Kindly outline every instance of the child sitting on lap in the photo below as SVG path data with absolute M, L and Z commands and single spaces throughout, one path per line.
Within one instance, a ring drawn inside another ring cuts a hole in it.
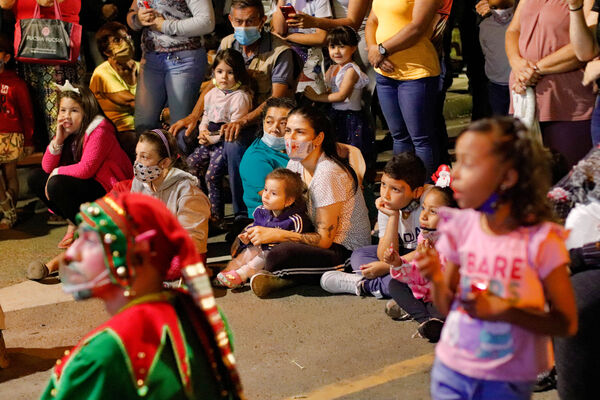
M 241 248 L 226 270 L 217 275 L 217 281 L 224 286 L 231 288 L 241 287 L 250 278 L 262 269 L 265 263 L 266 252 L 277 243 L 264 244 L 259 247 L 251 245 L 252 238 L 248 233 L 248 228 L 255 226 L 277 228 L 300 233 L 307 232 L 312 229 L 312 225 L 306 213 L 307 208 L 303 196 L 304 184 L 299 174 L 284 168 L 277 168 L 267 175 L 264 189 L 261 195 L 263 205 L 256 208 L 253 214 L 254 223 L 248 226 L 238 237 L 242 243 Z

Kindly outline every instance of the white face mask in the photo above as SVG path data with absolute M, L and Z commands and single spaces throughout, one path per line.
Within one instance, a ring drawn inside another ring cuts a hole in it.
M 142 182 L 147 183 L 151 182 L 157 179 L 161 174 L 163 169 L 159 165 L 151 166 L 145 166 L 138 162 L 134 162 L 134 174 L 135 178 Z
M 276 136 L 266 132 L 264 132 L 262 139 L 261 137 L 262 142 L 266 144 L 266 145 L 274 150 L 278 151 L 282 151 L 286 149 L 286 145 L 285 140 L 283 137 Z
M 314 145 L 312 141 L 300 141 L 292 139 L 285 139 L 286 152 L 291 160 L 296 161 L 301 161 L 305 159 L 314 149 Z

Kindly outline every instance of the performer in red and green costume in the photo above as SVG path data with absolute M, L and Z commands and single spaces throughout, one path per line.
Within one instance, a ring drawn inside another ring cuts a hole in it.
M 78 216 L 79 236 L 66 253 L 66 263 L 60 268 L 64 290 L 73 294 L 76 299 L 95 297 L 103 300 L 113 318 L 88 334 L 57 363 L 48 386 L 41 399 L 243 399 L 242 392 L 225 325 L 217 309 L 208 278 L 192 240 L 161 201 L 141 194 L 124 193 L 114 197 L 108 196 L 82 206 Z M 176 256 L 181 264 L 186 290 L 163 290 L 163 281 L 172 261 Z

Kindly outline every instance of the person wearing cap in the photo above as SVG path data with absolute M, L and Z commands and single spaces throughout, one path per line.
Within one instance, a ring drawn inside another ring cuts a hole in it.
M 41 399 L 136 399 L 142 397 L 162 399 L 243 399 L 243 395 L 225 323 L 217 309 L 205 268 L 198 256 L 194 243 L 175 217 L 160 200 L 136 192 L 106 196 L 94 202 L 82 205 L 78 217 L 78 238 L 68 250 L 61 266 L 63 289 L 79 300 L 95 297 L 103 301 L 112 318 L 90 332 L 70 351 L 56 363 L 49 383 Z M 162 283 L 175 257 L 182 266 L 187 290 L 165 290 Z

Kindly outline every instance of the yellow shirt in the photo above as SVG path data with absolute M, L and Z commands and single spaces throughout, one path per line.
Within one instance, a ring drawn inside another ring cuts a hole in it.
M 135 130 L 133 110 L 130 108 L 116 104 L 106 97 L 104 93 L 115 93 L 123 91 L 128 91 L 135 96 L 137 85 L 128 85 L 112 67 L 107 60 L 94 70 L 90 83 L 90 89 L 94 94 L 100 106 L 106 115 L 115 125 L 119 132 Z M 139 72 L 139 62 L 136 62 L 136 67 Z
M 420 38 L 416 44 L 409 48 L 399 51 L 388 56 L 388 59 L 394 64 L 395 68 L 394 72 L 390 73 L 384 72 L 377 68 L 374 70 L 378 73 L 387 77 L 398 80 L 413 80 L 433 76 L 438 76 L 440 73 L 440 69 L 438 57 L 434 47 L 426 35 Z M 377 43 L 381 43 L 393 36 L 411 22 L 414 4 L 414 0 L 374 0 L 372 7 L 378 20 L 378 24 L 376 32 L 376 39 Z

